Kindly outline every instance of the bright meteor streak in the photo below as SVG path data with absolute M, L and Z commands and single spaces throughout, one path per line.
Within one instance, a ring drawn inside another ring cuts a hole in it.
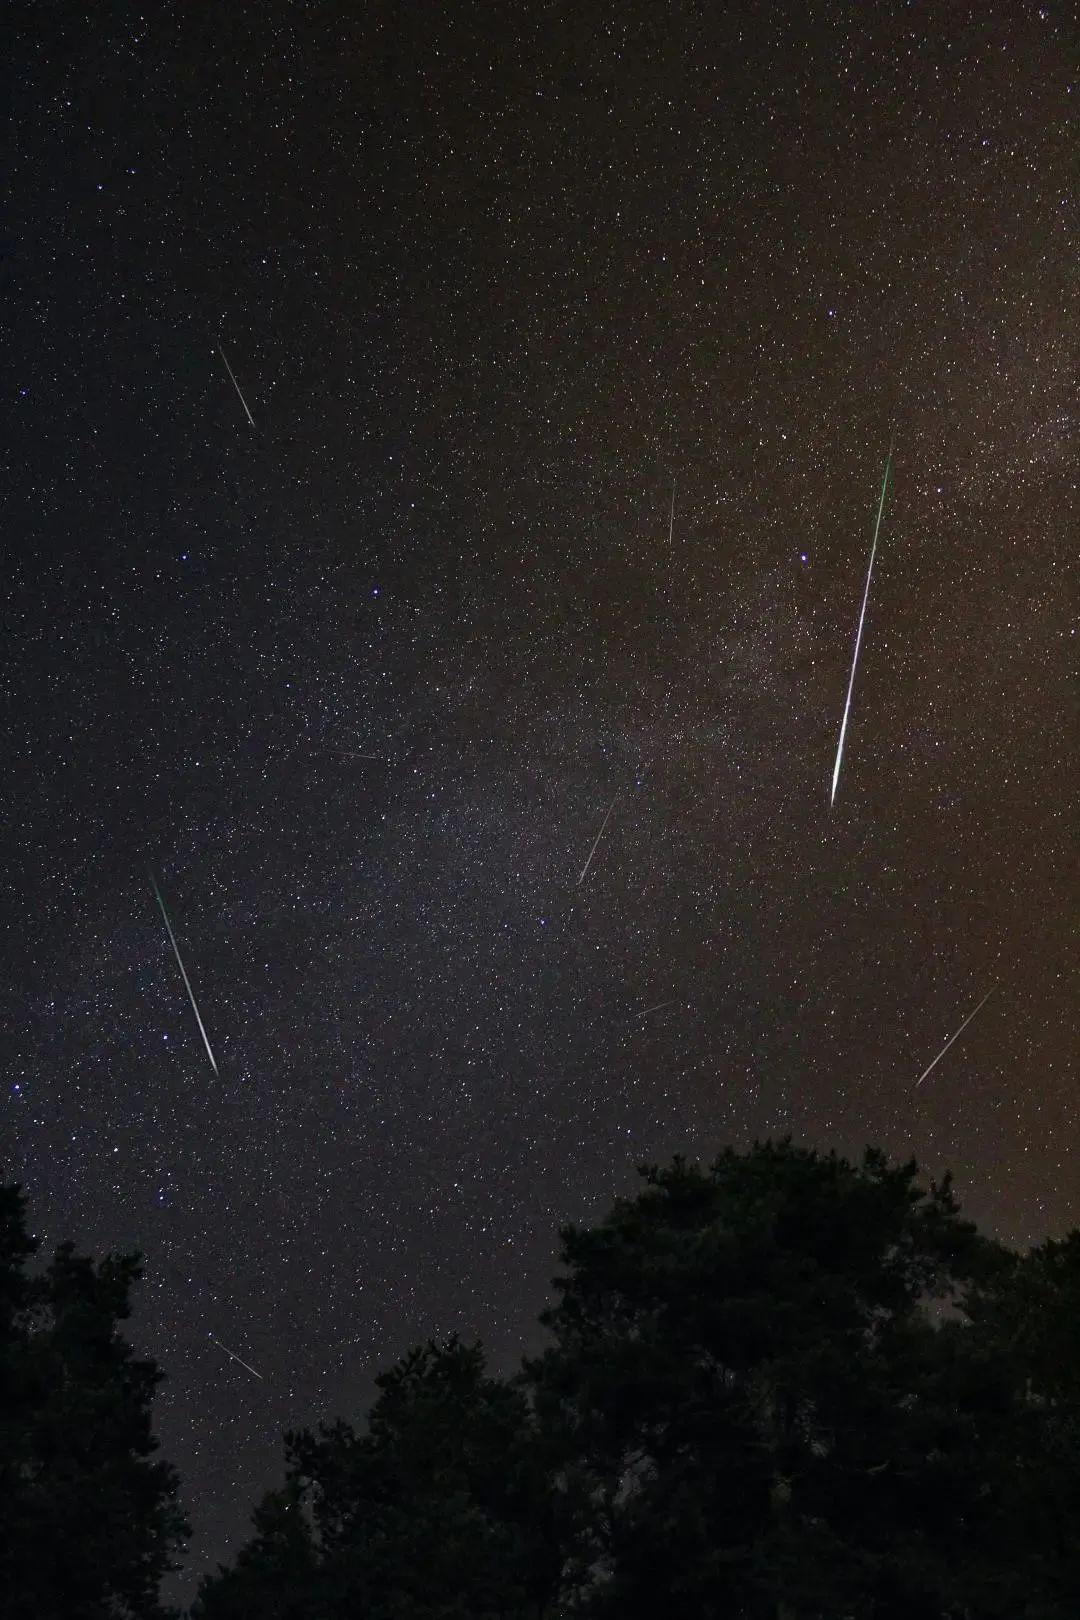
M 864 625 L 872 574 L 893 454 L 893 441 L 891 441 L 883 480 L 862 604 L 859 619 L 853 659 L 831 784 L 830 807 L 835 799 L 852 699 L 856 671 Z
M 591 865 L 598 846 L 620 795 L 616 794 L 608 809 L 578 880 L 578 887 L 583 882 Z
M 225 1346 L 210 1333 L 207 1337 L 227 1355 L 243 1367 L 250 1373 L 261 1381 L 265 1381 L 263 1376 L 241 1358 Z
M 256 425 L 243 395 L 231 366 L 219 344 L 217 350 L 227 370 L 241 403 L 250 424 L 254 429 Z
M 669 548 L 671 548 L 673 541 L 673 527 L 675 503 L 675 496 L 676 484 L 673 476 L 672 484 L 669 520 Z
M 164 901 L 152 870 L 149 874 L 156 898 L 162 913 L 169 939 L 173 949 L 211 1065 L 216 1075 L 219 1073 L 218 1069 L 182 958 L 181 958 Z
M 921 1084 L 974 1018 L 997 986 L 993 986 L 986 994 L 953 1035 L 915 1083 L 916 1087 Z

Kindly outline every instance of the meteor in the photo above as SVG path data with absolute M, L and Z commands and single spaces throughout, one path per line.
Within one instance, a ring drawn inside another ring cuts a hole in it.
M 251 426 L 255 429 L 255 423 L 231 366 L 219 344 L 216 349 L 225 366 L 242 405 L 244 411 Z
M 263 1376 L 241 1358 L 225 1346 L 210 1333 L 207 1337 L 227 1355 L 243 1367 L 250 1373 L 261 1381 L 265 1381 Z
M 672 545 L 673 541 L 673 526 L 675 499 L 675 493 L 676 485 L 674 476 L 672 477 L 672 485 L 669 521 L 669 549 Z
M 860 648 L 872 574 L 893 454 L 894 437 L 891 442 L 884 474 L 865 587 L 859 619 L 853 659 L 831 784 L 830 807 L 835 799 L 852 699 L 857 664 Z
M 152 870 L 149 873 L 153 889 L 163 916 L 169 939 L 176 958 L 209 1059 L 216 1076 L 219 1072 L 194 995 L 189 978 L 181 958 L 165 904 Z
M 991 986 L 991 988 L 973 1010 L 915 1083 L 916 1088 L 921 1084 L 974 1018 L 997 986 Z
M 577 887 L 583 882 L 591 865 L 598 846 L 620 795 L 617 793 L 608 809 L 578 880 Z

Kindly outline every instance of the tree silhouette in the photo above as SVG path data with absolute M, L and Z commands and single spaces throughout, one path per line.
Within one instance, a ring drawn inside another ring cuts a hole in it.
M 1080 1610 L 1054 1606 L 1047 1566 L 1019 1529 L 1000 1541 L 1010 1456 L 1015 1465 L 1028 1416 L 1011 1365 L 971 1319 L 934 1323 L 924 1306 L 942 1299 L 959 1311 L 977 1295 L 987 1325 L 1018 1272 L 1017 1258 L 960 1219 L 948 1178 L 926 1195 L 915 1184 L 916 1162 L 893 1169 L 871 1148 L 860 1167 L 791 1146 L 790 1138 L 740 1155 L 728 1149 L 706 1173 L 683 1163 L 643 1172 L 648 1188 L 592 1230 L 564 1229 L 558 1304 L 542 1316 L 557 1343 L 529 1368 L 540 1426 L 561 1433 L 565 1459 L 588 1479 L 593 1512 L 581 1522 L 573 1555 L 575 1613 L 650 1617 L 663 1601 L 684 1617 L 876 1617 L 1063 1616 Z
M 26 1231 L 24 1203 L 17 1186 L 0 1188 L 0 1599 L 4 1612 L 38 1620 L 156 1620 L 165 1613 L 157 1599 L 160 1580 L 174 1565 L 188 1529 L 176 1502 L 177 1478 L 169 1464 L 152 1458 L 158 1446 L 151 1433 L 151 1402 L 162 1375 L 152 1361 L 135 1359 L 116 1326 L 130 1315 L 129 1295 L 141 1272 L 137 1255 L 108 1256 L 96 1265 L 64 1243 L 43 1273 L 29 1274 L 27 1266 L 38 1245 Z
M 485 1376 L 483 1352 L 452 1339 L 414 1350 L 377 1382 L 381 1392 L 362 1437 L 344 1423 L 287 1436 L 287 1493 L 266 1498 L 256 1516 L 256 1534 L 234 1567 L 204 1581 L 193 1612 L 198 1620 L 234 1620 L 263 1614 L 281 1620 L 310 1615 L 325 1620 L 358 1616 L 376 1620 L 535 1620 L 552 1613 L 562 1565 L 558 1496 L 550 1489 L 525 1394 L 514 1384 Z
M 543 1316 L 551 1346 L 511 1379 L 489 1375 L 482 1349 L 453 1339 L 415 1349 L 376 1381 L 380 1392 L 361 1433 L 342 1421 L 286 1436 L 286 1479 L 256 1507 L 252 1535 L 232 1565 L 204 1578 L 191 1617 L 195 1620 L 653 1620 L 661 1607 L 685 1620 L 1065 1620 L 1080 1616 L 1080 1231 L 1019 1255 L 984 1237 L 959 1212 L 949 1179 L 923 1190 L 914 1160 L 895 1168 L 870 1147 L 858 1166 L 784 1141 L 723 1152 L 711 1167 L 643 1167 L 644 1188 L 591 1229 L 564 1228 L 556 1302 Z M 157 1590 L 186 1534 L 171 1468 L 154 1459 L 149 1406 L 161 1374 L 117 1335 L 139 1270 L 136 1256 L 109 1256 L 96 1266 L 65 1244 L 38 1274 L 17 1188 L 0 1191 L 0 1612 L 51 1620 L 162 1620 Z
M 723 1153 L 711 1167 L 642 1168 L 646 1188 L 590 1230 L 563 1229 L 557 1303 L 542 1316 L 553 1344 L 510 1381 L 487 1376 L 480 1348 L 427 1345 L 385 1375 L 365 1435 L 343 1424 L 288 1438 L 287 1490 L 267 1497 L 238 1563 L 204 1583 L 196 1620 L 527 1620 L 644 1620 L 663 1608 L 686 1620 L 929 1620 L 1076 1620 L 1080 1594 L 1080 1232 L 1019 1257 L 960 1217 L 949 1178 L 921 1189 L 914 1160 L 895 1168 L 869 1147 L 860 1165 L 792 1146 L 790 1138 Z
M 217 1620 L 242 1620 L 257 1615 L 264 1620 L 303 1620 L 322 1611 L 314 1606 L 321 1597 L 322 1579 L 315 1539 L 304 1508 L 304 1490 L 292 1477 L 283 1490 L 268 1492 L 253 1512 L 254 1535 L 239 1553 L 235 1565 L 203 1580 L 193 1613 Z
M 987 1438 L 984 1474 L 989 1536 L 998 1562 L 1006 1562 L 1014 1572 L 1014 1587 L 1024 1590 L 1026 1607 L 1019 1603 L 1013 1612 L 1035 1620 L 1062 1620 L 1080 1614 L 1080 1231 L 1073 1229 L 1063 1241 L 1050 1240 L 1012 1261 L 991 1283 L 974 1289 L 965 1305 L 981 1361 L 1012 1393 L 1008 1421 Z

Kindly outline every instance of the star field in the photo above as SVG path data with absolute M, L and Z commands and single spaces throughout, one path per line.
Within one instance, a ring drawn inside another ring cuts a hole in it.
M 45 1246 L 139 1247 L 148 1259 L 130 1332 L 166 1369 L 156 1426 L 194 1515 L 193 1573 L 235 1548 L 257 1494 L 279 1476 L 283 1428 L 365 1410 L 376 1373 L 429 1334 L 481 1335 L 502 1369 L 535 1345 L 560 1222 L 598 1218 L 642 1163 L 782 1134 L 854 1155 L 868 1142 L 955 1178 L 966 1214 L 1017 1245 L 1060 1234 L 1080 1218 L 1076 1075 L 1076 18 L 1066 6 L 418 6 L 272 3 L 262 8 L 17 8 L 12 192 L 5 243 L 9 471 L 2 584 L 4 1157 Z M 896 444 L 835 807 L 828 793 L 885 453 Z M 221 1073 L 211 1070 L 146 873 L 158 879 Z M 917 1092 L 913 1083 L 992 984 L 996 992 Z

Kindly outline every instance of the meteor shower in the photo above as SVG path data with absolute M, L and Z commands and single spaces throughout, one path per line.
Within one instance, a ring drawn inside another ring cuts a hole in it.
M 1076 1620 L 1080 1613 L 1080 1249 L 1077 782 L 1080 25 L 1073 5 L 925 0 L 515 0 L 261 0 L 261 4 L 13 3 L 6 33 L 10 126 L 2 308 L 8 474 L 3 491 L 0 1256 L 0 1620 L 61 1620 Z

